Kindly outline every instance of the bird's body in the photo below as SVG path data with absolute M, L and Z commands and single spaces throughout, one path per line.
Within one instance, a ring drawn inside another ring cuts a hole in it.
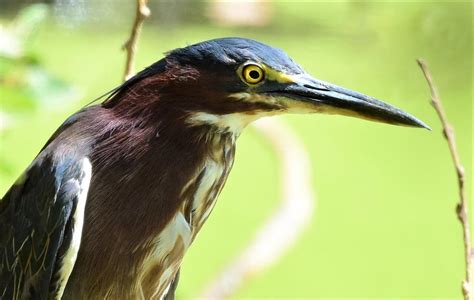
M 25 173 L 9 190 L 0 203 L 0 299 L 168 299 L 173 297 L 182 259 L 212 210 L 233 165 L 236 139 L 247 124 L 262 116 L 288 112 L 338 112 L 398 124 L 425 126 L 420 121 L 390 106 L 369 97 L 312 79 L 282 51 L 251 40 L 230 38 L 214 40 L 175 50 L 119 87 L 100 105 L 87 107 L 70 117 L 51 138 Z
M 126 159 L 128 153 L 115 153 L 121 162 L 117 168 L 111 169 L 101 165 L 101 145 L 96 145 L 97 149 L 88 154 L 96 171 L 93 175 L 90 195 L 96 195 L 88 198 L 82 242 L 75 268 L 68 282 L 65 292 L 66 299 L 100 299 L 107 298 L 140 299 L 142 295 L 147 299 L 158 299 L 163 295 L 175 276 L 180 266 L 183 256 L 211 211 L 233 163 L 236 135 L 230 132 L 200 126 L 177 124 L 171 127 L 158 126 L 146 133 L 139 133 L 140 129 L 124 124 L 117 129 L 127 131 L 125 135 L 144 134 L 133 147 L 142 153 L 140 157 L 150 157 L 149 161 L 138 169 L 135 155 Z M 105 120 L 95 119 L 97 115 L 105 116 L 97 111 L 105 108 L 91 107 L 82 112 L 80 120 L 84 120 L 87 124 L 80 122 L 68 128 L 73 131 L 83 128 L 94 128 Z M 116 148 L 108 139 L 103 150 Z M 161 125 L 168 121 L 163 116 Z M 108 191 L 106 195 L 100 191 Z

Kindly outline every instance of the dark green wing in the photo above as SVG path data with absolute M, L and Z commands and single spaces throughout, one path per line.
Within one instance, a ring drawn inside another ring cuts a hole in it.
M 91 165 L 87 158 L 68 157 L 67 155 L 56 156 L 45 154 L 40 154 L 20 179 L 13 185 L 0 202 L 0 299 L 59 299 L 63 291 L 73 267 L 79 248 L 82 231 L 83 216 L 91 174 Z

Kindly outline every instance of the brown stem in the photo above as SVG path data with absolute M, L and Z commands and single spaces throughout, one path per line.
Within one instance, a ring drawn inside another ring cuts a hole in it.
M 134 75 L 135 53 L 136 53 L 138 40 L 144 20 L 150 15 L 150 11 L 147 6 L 148 0 L 137 0 L 136 14 L 132 29 L 130 36 L 126 42 L 124 43 L 123 48 L 127 54 L 125 70 L 123 79 L 124 81 L 128 79 Z
M 465 272 L 465 277 L 462 283 L 462 289 L 465 300 L 472 300 L 473 294 L 472 286 L 473 282 L 473 272 L 472 268 L 473 264 L 473 251 L 470 233 L 470 228 L 468 216 L 468 203 L 465 190 L 465 186 L 466 178 L 464 168 L 461 163 L 459 154 L 457 150 L 454 132 L 452 125 L 448 121 L 444 110 L 436 87 L 433 81 L 431 74 L 427 65 L 423 60 L 419 59 L 416 61 L 422 70 L 430 89 L 431 95 L 431 103 L 436 111 L 442 124 L 444 137 L 447 141 L 451 155 L 457 174 L 460 200 L 457 206 L 457 215 L 462 225 L 463 231 L 465 258 L 466 269 Z

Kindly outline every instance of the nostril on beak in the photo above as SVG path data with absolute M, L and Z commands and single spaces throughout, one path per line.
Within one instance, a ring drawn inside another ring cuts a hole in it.
M 313 85 L 307 84 L 303 84 L 303 87 L 314 90 L 323 91 L 327 91 L 329 90 L 325 87 L 321 86 L 322 87 L 317 87 Z

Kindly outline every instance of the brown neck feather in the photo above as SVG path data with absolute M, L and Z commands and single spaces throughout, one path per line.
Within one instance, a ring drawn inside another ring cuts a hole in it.
M 144 89 L 132 88 L 121 96 L 125 98 L 108 108 L 100 106 L 91 107 L 84 112 L 86 116 L 76 128 L 95 136 L 90 155 L 93 167 L 93 175 L 86 210 L 82 243 L 75 269 L 68 285 L 96 289 L 95 294 L 100 295 L 104 292 L 99 289 L 112 281 L 117 282 L 132 280 L 130 271 L 148 252 L 146 243 L 158 235 L 182 204 L 180 197 L 183 188 L 210 153 L 210 135 L 219 134 L 211 125 L 191 126 L 186 123 L 186 112 L 181 105 L 170 105 L 171 100 L 160 92 L 160 77 L 143 79 Z M 91 272 L 95 272 L 94 282 L 88 282 L 85 278 L 90 277 Z M 116 276 L 126 276 L 119 280 Z

